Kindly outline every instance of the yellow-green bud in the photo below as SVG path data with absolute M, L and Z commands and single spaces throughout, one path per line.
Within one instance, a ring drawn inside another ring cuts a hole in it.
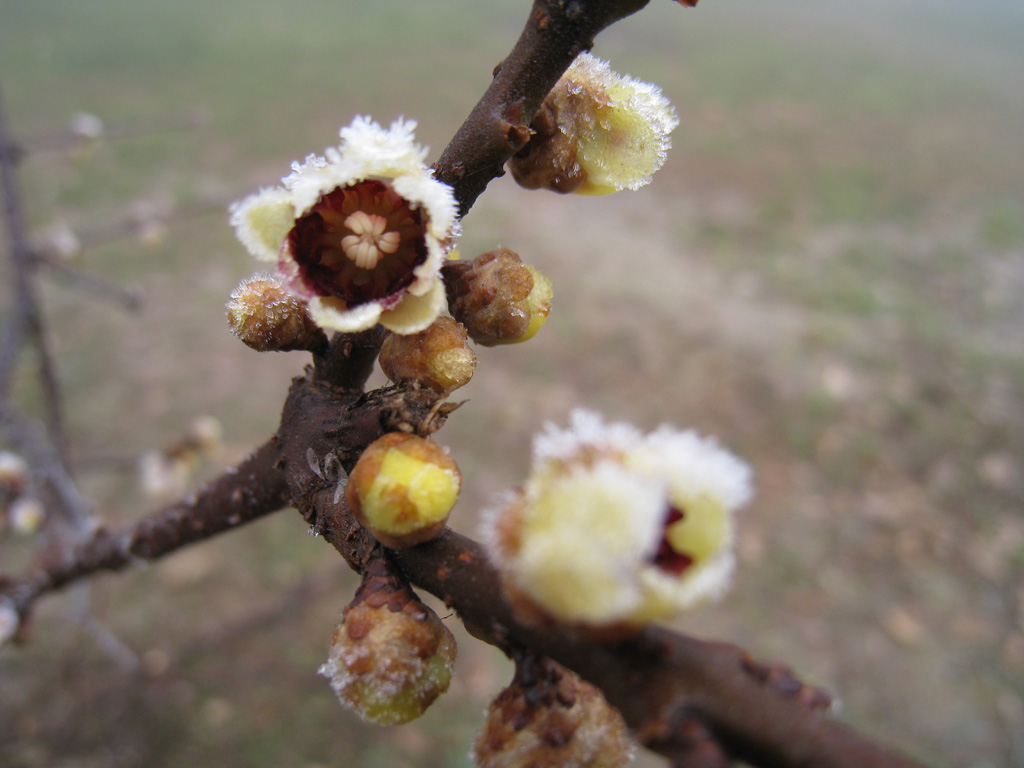
M 384 545 L 393 548 L 409 547 L 431 539 L 442 530 L 461 489 L 461 474 L 457 465 L 446 450 L 431 440 L 406 433 L 388 433 L 374 442 L 364 451 L 350 475 L 346 495 L 349 505 L 359 521 Z
M 519 255 L 509 249 L 499 248 L 484 254 L 469 262 L 449 261 L 443 269 L 450 312 L 454 318 L 465 326 L 470 337 L 479 344 L 487 346 L 521 342 L 532 338 L 546 322 L 550 311 L 553 292 L 551 282 L 536 269 L 523 263 Z
M 423 386 L 438 392 L 446 393 L 463 386 L 469 382 L 474 372 L 477 361 L 476 355 L 468 346 L 466 328 L 450 317 L 441 316 L 423 332 L 406 336 L 394 334 L 388 337 L 382 346 L 379 359 L 382 370 L 394 382 L 414 381 Z
M 13 641 L 17 634 L 21 624 L 21 618 L 11 603 L 5 599 L 0 599 L 0 649 Z
M 8 515 L 12 531 L 22 535 L 31 535 L 37 533 L 44 524 L 46 516 L 46 510 L 40 501 L 34 498 L 26 496 L 21 496 L 12 503 L 8 511 Z
M 551 91 L 531 125 L 535 133 L 523 149 L 509 161 L 509 168 L 518 184 L 528 189 L 545 188 L 564 193 L 603 194 L 624 189 L 636 189 L 650 182 L 652 175 L 663 165 L 670 142 L 668 135 L 678 123 L 674 110 L 656 86 L 617 74 L 604 61 L 584 52 L 575 61 Z
M 232 332 L 248 346 L 258 351 L 284 351 L 299 350 L 316 351 L 322 349 L 328 342 L 325 332 L 314 323 L 309 314 L 305 303 L 289 293 L 279 280 L 265 274 L 257 274 L 242 281 L 231 295 L 227 306 L 227 319 Z
M 421 716 L 433 701 L 448 689 L 457 651 L 455 638 L 434 612 L 404 588 L 393 591 L 395 585 L 386 579 L 373 584 L 364 583 L 352 604 L 346 608 L 342 622 L 334 632 L 327 662 L 318 671 L 328 679 L 340 702 L 363 719 L 381 725 L 407 723 Z
M 19 495 L 24 489 L 28 476 L 28 466 L 24 459 L 18 455 L 8 451 L 0 451 L 0 494 L 15 496 Z

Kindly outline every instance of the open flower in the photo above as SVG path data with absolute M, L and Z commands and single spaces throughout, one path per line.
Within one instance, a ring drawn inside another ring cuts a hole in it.
M 725 588 L 733 566 L 733 513 L 750 495 L 749 467 L 709 439 L 664 427 L 646 436 L 625 424 L 605 424 L 594 414 L 577 410 L 570 430 L 551 427 L 535 441 L 532 471 L 523 487 L 485 517 L 483 537 L 501 572 L 506 587 L 517 605 L 567 622 L 598 627 L 635 626 L 666 619 Z
M 231 221 L 241 242 L 260 260 L 276 261 L 281 278 L 291 292 L 308 303 L 310 316 L 323 329 L 348 332 L 366 329 L 378 323 L 398 333 L 415 333 L 429 326 L 445 305 L 445 294 L 439 271 L 457 233 L 456 205 L 451 188 L 435 179 L 424 161 L 426 151 L 413 141 L 413 121 L 397 120 L 388 131 L 366 117 L 357 117 L 351 126 L 341 129 L 341 144 L 327 149 L 324 157 L 310 156 L 283 179 L 282 185 L 255 194 L 232 206 Z

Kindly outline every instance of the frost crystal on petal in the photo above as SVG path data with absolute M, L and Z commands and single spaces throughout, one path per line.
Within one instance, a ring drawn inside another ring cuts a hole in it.
M 579 453 L 582 447 L 609 449 L 617 451 L 628 451 L 642 439 L 641 433 L 631 425 L 623 423 L 605 423 L 599 414 L 583 409 L 576 409 L 571 414 L 569 428 L 562 428 L 551 423 L 545 424 L 544 432 L 534 438 L 533 449 L 534 463 L 546 460 L 562 460 L 567 459 Z

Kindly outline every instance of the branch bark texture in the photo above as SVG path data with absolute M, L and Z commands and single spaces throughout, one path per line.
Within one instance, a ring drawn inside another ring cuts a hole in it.
M 270 441 L 256 450 L 237 467 L 230 469 L 192 495 L 145 518 L 128 530 L 115 532 L 100 528 L 88 539 L 66 553 L 45 550 L 37 567 L 20 581 L 0 574 L 0 600 L 5 600 L 24 618 L 39 597 L 102 571 L 119 571 L 137 562 L 154 560 L 183 547 L 245 524 L 288 505 L 289 497 L 285 475 L 277 466 L 281 455 L 276 442 Z

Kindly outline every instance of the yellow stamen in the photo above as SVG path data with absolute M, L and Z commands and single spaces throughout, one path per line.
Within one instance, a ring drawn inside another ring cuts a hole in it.
M 396 231 L 385 232 L 388 222 L 386 218 L 378 214 L 369 214 L 362 210 L 357 210 L 346 218 L 344 224 L 353 234 L 345 236 L 340 242 L 347 257 L 353 261 L 357 267 L 364 269 L 373 269 L 384 255 L 397 251 L 401 241 L 401 235 Z

